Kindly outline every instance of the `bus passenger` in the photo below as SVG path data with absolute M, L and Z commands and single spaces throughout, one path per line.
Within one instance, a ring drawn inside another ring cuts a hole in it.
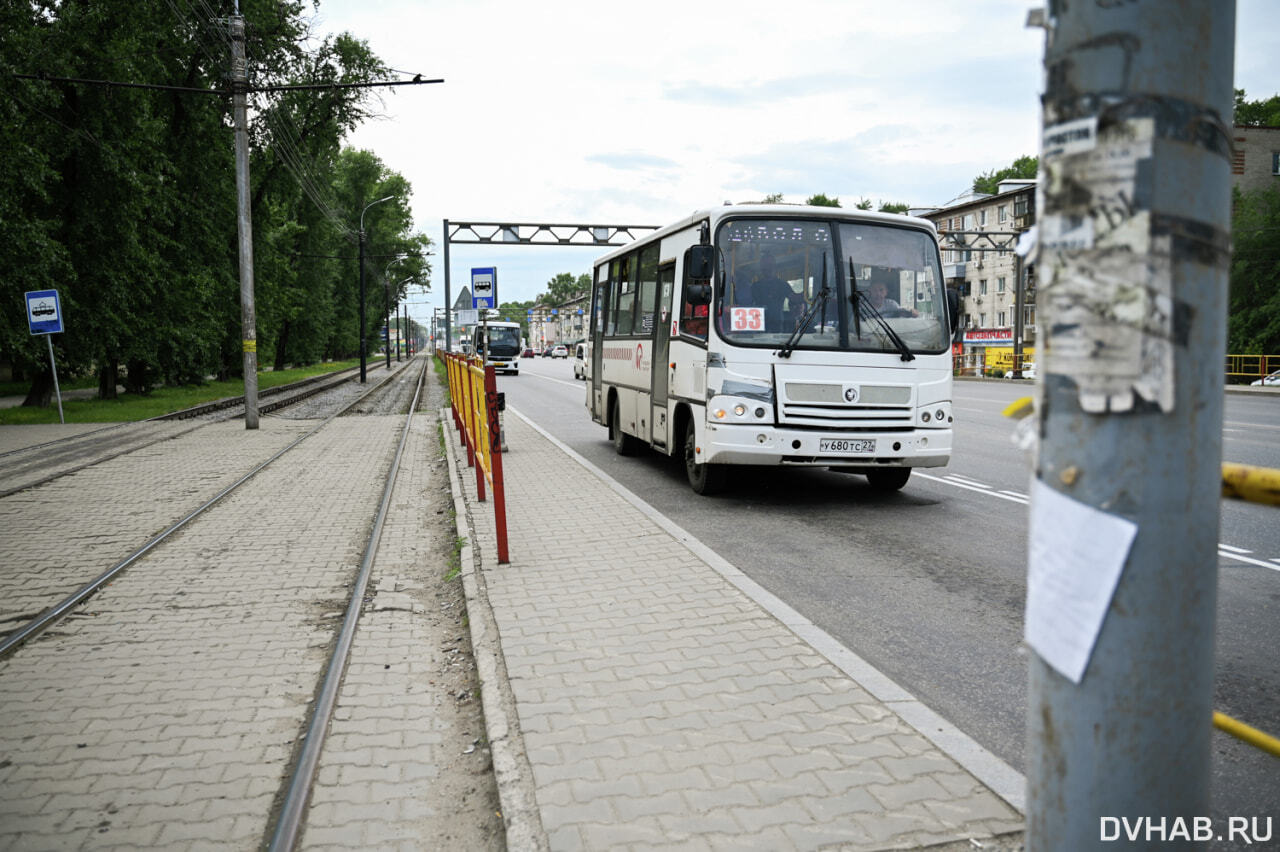
M 784 306 L 790 307 L 798 301 L 798 295 L 787 282 L 777 275 L 773 255 L 765 252 L 761 257 L 759 263 L 759 276 L 750 286 L 751 302 L 765 309 L 765 330 L 773 332 L 784 331 L 783 315 Z

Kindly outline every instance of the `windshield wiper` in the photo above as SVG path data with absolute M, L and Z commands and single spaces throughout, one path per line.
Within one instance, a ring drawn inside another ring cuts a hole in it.
M 905 362 L 916 359 L 909 347 L 890 325 L 880 312 L 876 309 L 856 287 L 856 283 L 851 277 L 852 291 L 851 298 L 854 304 L 855 324 L 860 314 L 873 319 L 901 356 L 901 360 Z M 857 330 L 857 335 L 861 337 L 860 325 Z M 865 308 L 866 313 L 862 314 Z
M 819 308 L 823 308 L 824 326 L 825 324 L 825 305 L 830 296 L 830 289 L 827 283 L 827 260 L 825 252 L 822 256 L 823 263 L 822 274 L 822 282 L 818 297 L 805 313 L 796 328 L 781 349 L 774 354 L 779 358 L 789 358 L 799 340 L 807 330 L 808 325 Z

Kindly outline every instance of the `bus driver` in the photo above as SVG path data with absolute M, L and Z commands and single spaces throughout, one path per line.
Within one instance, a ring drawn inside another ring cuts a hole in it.
M 750 285 L 751 303 L 763 307 L 765 312 L 765 327 L 767 331 L 778 332 L 784 331 L 783 316 L 784 306 L 794 309 L 794 305 L 798 300 L 798 296 L 789 284 L 777 275 L 773 255 L 766 252 L 760 257 L 758 278 Z

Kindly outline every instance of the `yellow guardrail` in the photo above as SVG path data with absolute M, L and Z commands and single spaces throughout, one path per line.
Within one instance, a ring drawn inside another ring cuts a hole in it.
M 1276 506 L 1280 506 L 1280 470 L 1233 463 L 1222 463 L 1222 497 Z M 1214 727 L 1276 757 L 1280 757 L 1280 740 L 1218 711 L 1213 711 L 1212 723 Z M 1028 395 L 1012 402 L 1003 411 L 1003 416 L 1020 419 L 1033 415 L 1035 410 L 1034 399 Z
M 1234 354 L 1227 354 L 1226 359 L 1226 376 L 1229 383 L 1240 384 L 1247 384 L 1254 380 L 1263 378 L 1280 369 L 1280 355 Z
M 477 493 L 479 501 L 486 501 L 486 481 L 493 494 L 499 565 L 509 562 L 505 507 L 505 493 L 502 468 L 501 425 L 494 367 L 485 367 L 479 358 L 470 359 L 463 356 L 438 352 L 437 356 L 444 360 L 447 369 L 453 419 L 467 449 L 468 466 L 475 468 Z

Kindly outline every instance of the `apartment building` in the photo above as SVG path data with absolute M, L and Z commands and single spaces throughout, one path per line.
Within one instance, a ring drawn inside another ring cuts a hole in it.
M 1234 125 L 1232 136 L 1232 184 L 1242 192 L 1280 185 L 1280 127 Z
M 939 232 L 946 286 L 957 288 L 961 297 L 961 319 L 956 352 L 965 356 L 964 363 L 979 370 L 992 364 L 1012 366 L 1017 320 L 1019 276 L 1023 287 L 1022 309 L 1023 313 L 1022 346 L 1028 357 L 1033 353 L 1036 334 L 1035 311 L 1035 265 L 1021 263 L 1014 251 L 1019 236 L 1035 223 L 1035 181 L 1013 179 L 1000 182 L 994 195 L 971 193 L 944 208 L 910 212 L 933 221 Z

